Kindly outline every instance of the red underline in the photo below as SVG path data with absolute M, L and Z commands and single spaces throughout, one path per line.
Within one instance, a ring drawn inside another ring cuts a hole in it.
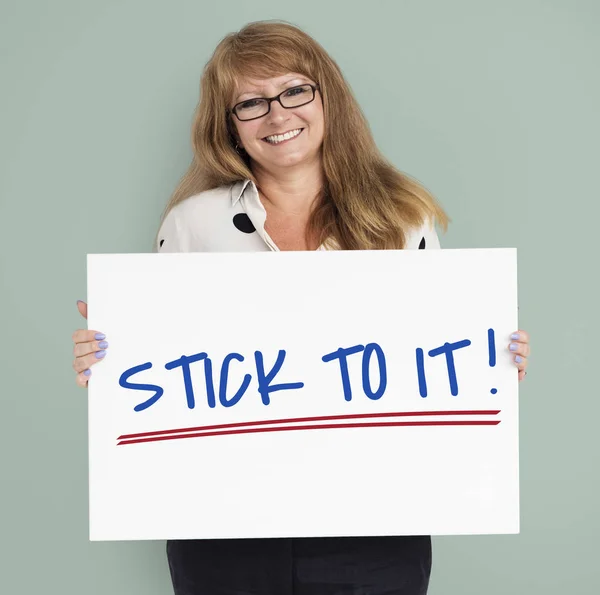
M 224 424 L 190 427 L 130 434 L 125 434 L 118 437 L 118 440 L 160 435 L 222 429 L 238 427 L 295 423 L 303 422 L 328 421 L 350 419 L 360 419 L 394 417 L 433 416 L 472 415 L 497 415 L 501 410 L 452 410 L 450 411 L 426 411 L 404 412 L 371 413 L 305 417 L 264 420 L 260 421 L 237 422 Z
M 121 435 L 118 439 L 120 445 L 187 438 L 265 432 L 322 429 L 372 427 L 413 426 L 434 426 L 495 425 L 499 424 L 501 420 L 485 421 L 422 421 L 400 422 L 367 422 L 343 424 L 323 424 L 311 425 L 250 428 L 246 426 L 262 426 L 278 424 L 286 424 L 302 422 L 373 418 L 405 416 L 478 415 L 497 415 L 500 410 L 490 410 L 476 411 L 436 411 L 414 412 L 377 413 L 346 415 L 312 417 L 244 422 L 149 432 Z M 240 428 L 234 430 L 229 428 Z
M 272 427 L 250 428 L 189 434 L 182 434 L 162 436 L 156 436 L 118 442 L 118 445 L 123 445 L 148 442 L 188 438 L 240 434 L 303 430 L 346 428 L 373 427 L 410 426 L 465 426 L 498 425 L 501 420 L 494 420 L 492 421 L 430 421 L 408 422 L 376 422 L 344 424 L 325 424 L 298 426 L 284 426 Z

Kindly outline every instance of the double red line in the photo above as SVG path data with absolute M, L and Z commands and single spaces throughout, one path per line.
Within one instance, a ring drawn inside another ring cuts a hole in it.
M 173 429 L 122 435 L 118 437 L 117 445 L 122 445 L 188 438 L 271 432 L 344 428 L 381 427 L 410 426 L 488 426 L 500 424 L 500 419 L 480 420 L 447 420 L 423 419 L 411 421 L 349 421 L 345 423 L 339 423 L 344 420 L 359 420 L 383 418 L 410 417 L 473 416 L 496 416 L 501 410 L 466 410 L 460 411 L 431 411 L 375 413 L 293 418 L 243 422 Z M 331 422 L 329 423 L 313 423 L 315 422 Z

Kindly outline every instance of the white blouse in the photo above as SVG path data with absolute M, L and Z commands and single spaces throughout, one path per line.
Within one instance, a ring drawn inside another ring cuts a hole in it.
M 280 251 L 264 229 L 266 213 L 255 185 L 250 179 L 229 185 L 202 192 L 192 196 L 173 207 L 164 220 L 159 231 L 156 248 L 158 252 L 227 252 Z M 405 248 L 410 249 L 440 248 L 440 243 L 434 226 L 428 222 L 407 237 Z M 323 245 L 319 249 L 327 249 Z

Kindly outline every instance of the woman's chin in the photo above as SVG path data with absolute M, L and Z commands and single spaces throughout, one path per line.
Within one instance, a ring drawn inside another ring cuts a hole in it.
M 259 167 L 266 170 L 275 169 L 281 169 L 287 167 L 293 167 L 299 165 L 301 165 L 307 161 L 301 158 L 297 158 L 293 156 L 282 157 L 282 155 L 281 159 L 267 159 L 255 160 L 254 163 L 258 163 Z
M 305 155 L 294 153 L 296 154 L 281 155 L 275 158 L 265 159 L 258 160 L 259 165 L 265 169 L 292 167 L 302 165 L 308 162 L 308 160 Z

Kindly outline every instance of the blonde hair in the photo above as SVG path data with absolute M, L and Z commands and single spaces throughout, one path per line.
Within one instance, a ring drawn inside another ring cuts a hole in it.
M 192 132 L 193 160 L 168 202 L 162 216 L 161 223 L 175 205 L 200 192 L 247 179 L 257 184 L 248 156 L 237 153 L 234 128 L 227 113 L 239 77 L 268 78 L 294 71 L 318 82 L 323 103 L 325 127 L 322 149 L 324 184 L 308 223 L 307 234 L 318 239 L 320 243 L 331 241 L 341 249 L 400 249 L 404 247 L 407 232 L 429 219 L 436 222 L 446 231 L 449 219 L 435 199 L 421 184 L 398 170 L 386 160 L 377 148 L 366 120 L 338 65 L 314 39 L 297 27 L 283 21 L 260 21 L 247 24 L 238 32 L 229 34 L 221 40 L 204 69 L 200 86 L 200 99 L 195 112 Z

